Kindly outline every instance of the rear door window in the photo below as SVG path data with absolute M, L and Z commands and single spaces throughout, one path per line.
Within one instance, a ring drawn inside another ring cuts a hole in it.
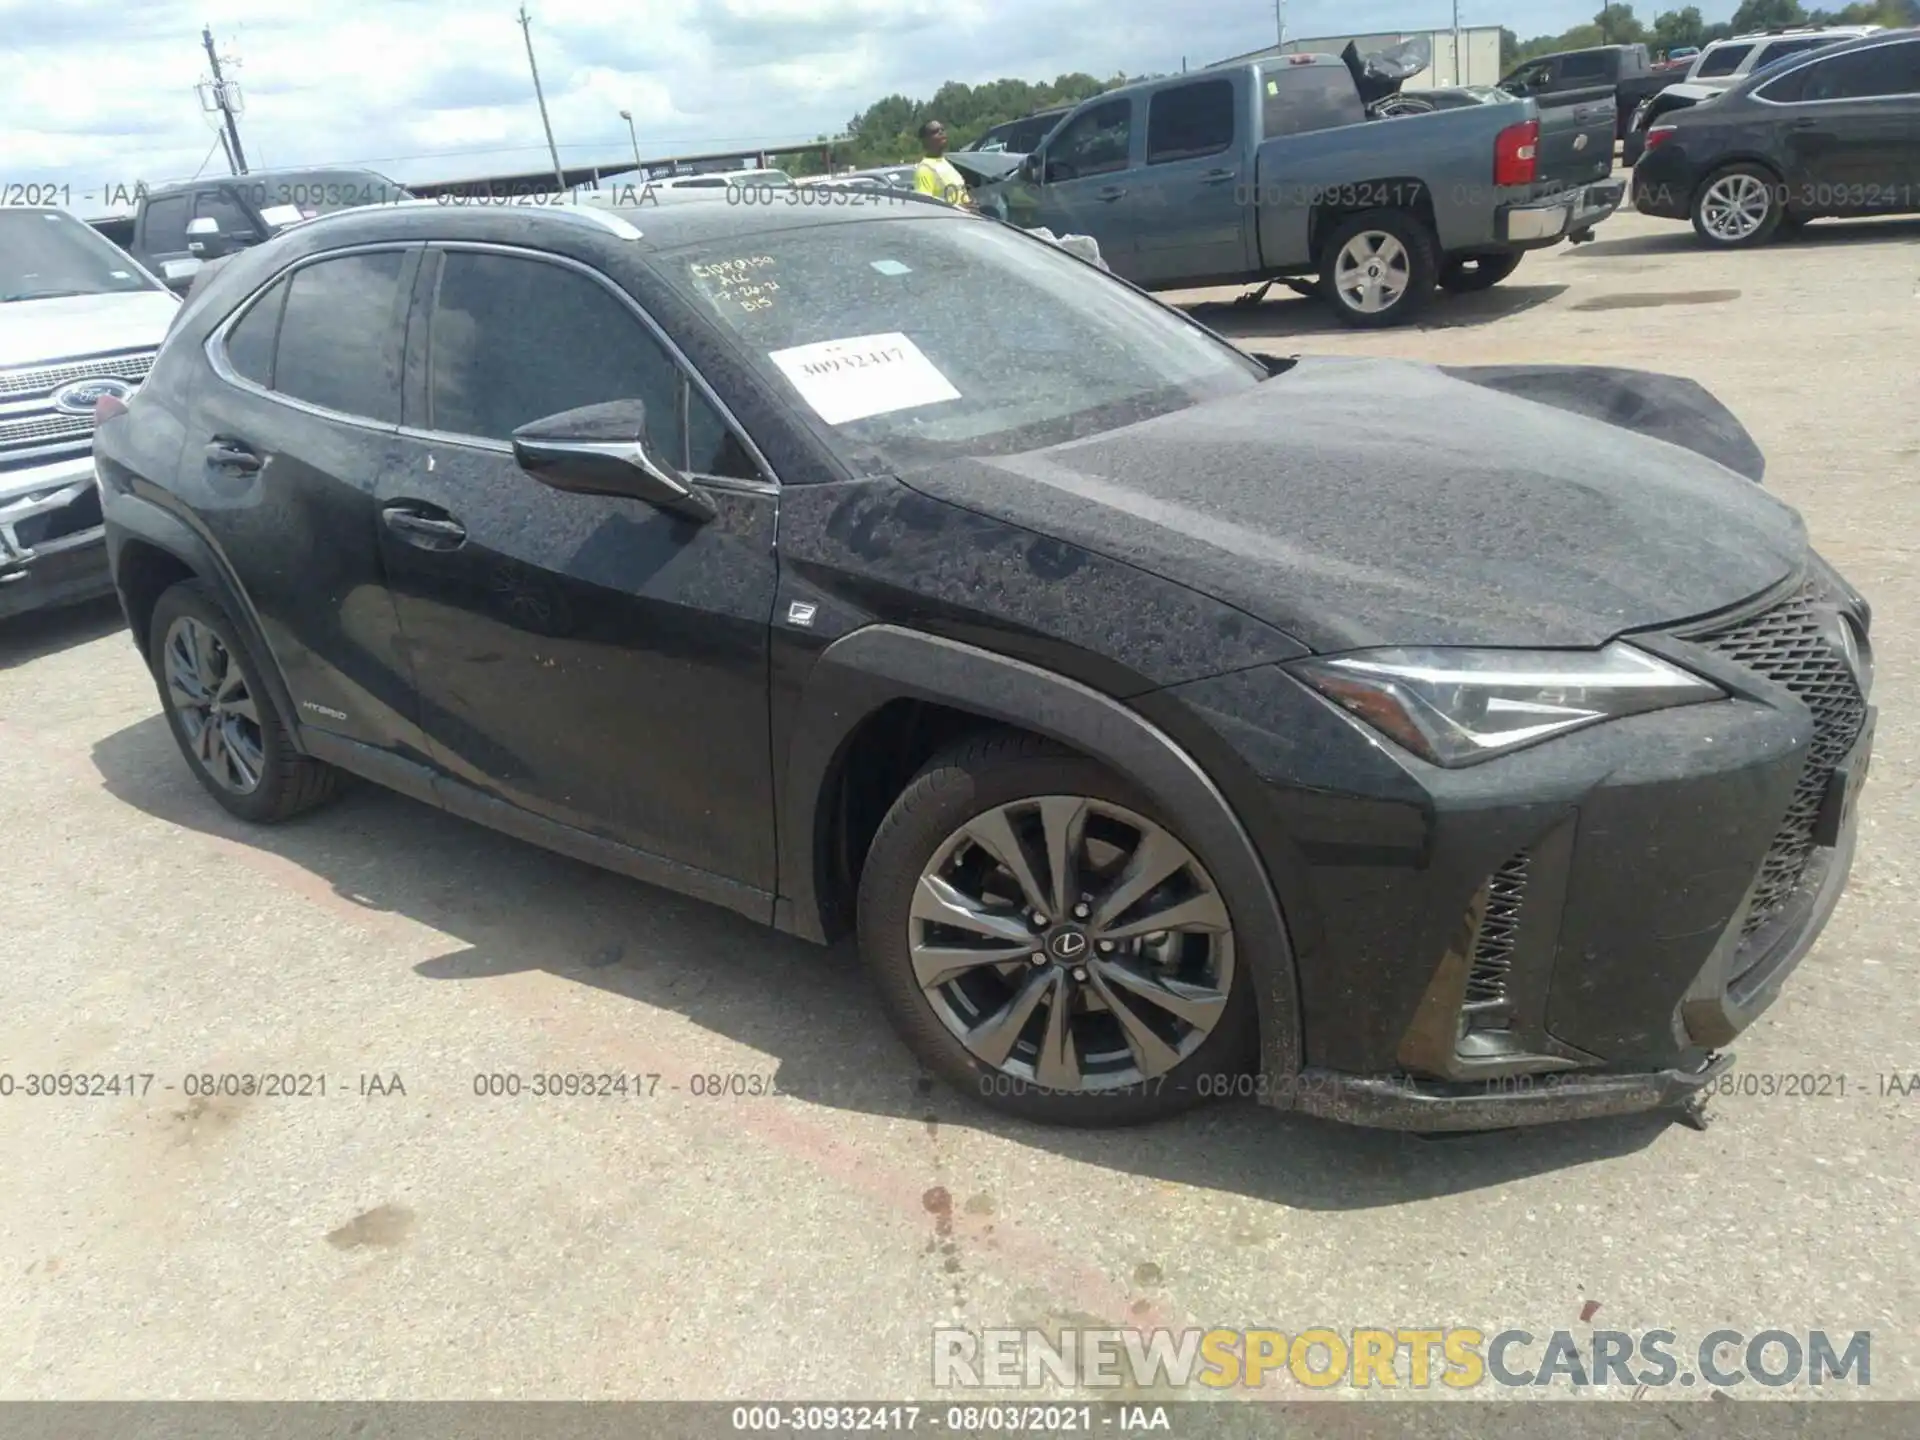
M 224 237 L 257 238 L 253 220 L 234 198 L 219 189 L 199 192 L 195 198 L 193 218 L 211 217 L 216 220 Z
M 1564 86 L 1581 85 L 1603 81 L 1608 77 L 1607 55 L 1600 53 L 1568 54 L 1559 62 L 1558 79 Z
M 1920 94 L 1920 42 L 1909 42 L 1880 45 L 1827 58 L 1808 66 L 1804 98 L 1810 101 L 1885 98 Z
M 1149 102 L 1146 159 L 1149 165 L 1204 157 L 1224 152 L 1234 141 L 1234 87 L 1231 79 L 1219 78 L 1171 87 L 1153 94 Z
M 1365 107 L 1349 71 L 1344 65 L 1290 65 L 1263 74 L 1263 134 L 1265 138 L 1324 130 L 1365 121 Z
M 405 306 L 400 284 L 406 254 L 393 250 L 339 256 L 302 267 L 290 276 L 273 371 L 273 388 L 280 393 L 336 412 L 396 425 L 400 417 L 400 355 Z

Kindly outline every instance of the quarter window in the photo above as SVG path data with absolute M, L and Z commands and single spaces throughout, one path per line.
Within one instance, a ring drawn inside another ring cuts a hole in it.
M 339 256 L 303 267 L 290 276 L 273 373 L 274 390 L 324 408 L 385 423 L 397 423 L 400 417 L 399 342 L 404 309 L 400 283 L 405 255 L 397 250 Z
M 1231 146 L 1234 135 L 1234 84 L 1225 78 L 1172 87 L 1154 94 L 1149 102 L 1146 163 L 1151 164 L 1200 158 L 1222 152 Z
M 277 282 L 247 310 L 238 323 L 228 333 L 225 343 L 225 351 L 228 365 L 242 377 L 265 388 L 271 388 L 275 347 L 289 283 L 284 279 Z

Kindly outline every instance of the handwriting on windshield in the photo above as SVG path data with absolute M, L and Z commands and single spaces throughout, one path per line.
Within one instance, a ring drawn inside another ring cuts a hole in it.
M 774 276 L 775 261 L 772 256 L 758 255 L 690 265 L 690 275 L 715 305 L 731 305 L 744 314 L 771 308 L 780 287 Z

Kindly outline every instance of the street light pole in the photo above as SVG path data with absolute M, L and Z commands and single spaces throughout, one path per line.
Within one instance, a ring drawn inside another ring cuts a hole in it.
M 1275 0 L 1275 13 L 1278 38 L 1278 47 L 1283 51 L 1287 41 L 1286 10 L 1286 0 Z
M 1452 34 L 1453 53 L 1454 85 L 1458 86 L 1466 83 L 1463 78 L 1462 35 L 1459 0 L 1454 0 Z
M 552 160 L 557 189 L 556 194 L 564 194 L 567 188 L 545 103 L 531 41 L 530 26 L 530 17 L 523 2 L 517 18 L 524 32 L 529 63 L 538 104 Z
M 636 174 L 644 169 L 639 152 L 632 114 L 629 110 L 621 109 L 618 114 L 627 123 L 633 152 Z

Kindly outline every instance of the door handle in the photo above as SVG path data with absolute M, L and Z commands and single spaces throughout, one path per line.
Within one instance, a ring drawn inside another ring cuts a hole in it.
M 381 509 L 382 522 L 402 538 L 423 548 L 452 549 L 464 544 L 467 534 L 464 526 L 454 519 L 433 516 L 405 506 L 395 505 Z
M 1124 197 L 1127 192 L 1124 187 L 1114 186 L 1108 186 L 1096 192 L 1096 198 L 1104 202 L 1112 202 Z
M 1200 177 L 1203 184 L 1218 184 L 1234 178 L 1237 172 L 1230 168 L 1218 168 L 1203 172 Z
M 256 472 L 262 468 L 262 458 L 250 447 L 241 442 L 225 437 L 216 437 L 205 447 L 204 456 L 210 466 L 246 473 Z
M 1791 122 L 1790 130 L 1800 132 L 1809 131 L 1819 128 L 1821 122 L 1811 117 L 1804 117 Z

